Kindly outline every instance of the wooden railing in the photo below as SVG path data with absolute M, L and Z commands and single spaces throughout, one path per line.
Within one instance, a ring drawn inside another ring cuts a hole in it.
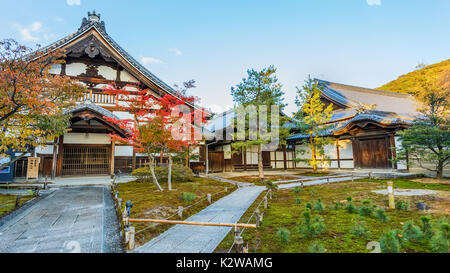
M 117 100 L 117 96 L 115 95 L 107 94 L 100 92 L 88 92 L 90 93 L 86 93 L 84 97 L 80 100 L 84 101 L 89 100 L 94 103 L 107 104 L 116 104 Z

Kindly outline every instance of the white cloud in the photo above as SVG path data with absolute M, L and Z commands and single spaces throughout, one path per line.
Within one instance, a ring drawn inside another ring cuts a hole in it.
M 177 56 L 181 56 L 183 54 L 179 49 L 175 48 L 170 48 L 169 51 L 174 53 L 176 57 Z
M 39 31 L 40 33 L 42 29 L 42 25 L 40 22 L 36 21 L 37 22 L 34 22 L 30 25 L 28 27 L 24 27 L 18 24 L 15 24 L 13 25 L 19 32 L 23 41 L 33 41 L 31 42 L 39 41 L 39 39 L 36 35 Z
M 141 61 L 144 65 L 153 64 L 163 64 L 164 62 L 158 59 L 151 57 L 143 57 L 142 56 Z
M 69 6 L 80 5 L 81 5 L 81 0 L 66 0 L 66 1 Z
M 367 4 L 371 6 L 376 6 L 374 5 L 379 6 L 381 5 L 381 0 L 366 0 Z

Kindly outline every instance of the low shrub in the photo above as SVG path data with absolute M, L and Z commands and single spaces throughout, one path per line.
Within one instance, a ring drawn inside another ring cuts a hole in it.
M 389 222 L 389 218 L 386 214 L 386 213 L 384 209 L 377 209 L 375 213 L 375 215 L 380 222 L 385 223 Z
M 290 231 L 284 228 L 279 228 L 277 234 L 277 236 L 280 242 L 283 243 L 288 243 L 290 240 Z
M 433 236 L 430 243 L 433 250 L 434 251 L 440 253 L 448 253 L 450 248 L 449 244 L 450 242 L 450 226 L 447 222 L 443 221 L 439 223 L 438 224 L 438 230 Z
M 317 212 L 321 212 L 325 210 L 325 206 L 321 200 L 320 198 L 318 199 L 314 202 L 314 207 L 313 205 L 314 210 L 319 211 Z
M 301 197 L 296 196 L 296 204 L 301 204 L 302 202 L 300 198 Z
M 354 221 L 354 224 L 351 230 L 351 232 L 352 234 L 357 236 L 366 238 L 370 236 L 370 231 L 368 231 L 366 224 L 362 219 L 359 218 Z
M 309 201 L 307 204 L 306 202 L 305 208 L 310 210 L 314 208 L 313 207 L 311 203 Z
M 181 194 L 181 198 L 183 201 L 190 202 L 194 201 L 197 197 L 196 194 L 188 192 L 182 192 Z
M 363 204 L 358 210 L 359 215 L 367 217 L 369 217 L 373 216 L 374 212 L 374 205 L 373 207 L 371 203 L 372 203 L 371 200 L 365 200 L 364 199 Z
M 357 209 L 352 202 L 349 202 L 346 206 L 345 208 L 348 213 L 354 213 L 358 210 Z
M 330 208 L 333 210 L 339 210 L 342 206 L 340 201 L 335 201 L 334 203 L 333 201 L 333 206 Z
M 399 210 L 408 211 L 410 206 L 409 207 L 409 202 L 401 200 L 398 200 L 395 205 L 395 208 Z
M 403 227 L 402 231 L 402 235 L 403 233 L 405 239 L 411 242 L 414 242 L 422 238 L 423 236 L 423 234 L 420 228 L 421 227 L 416 226 L 413 221 L 407 221 Z
M 325 251 L 325 247 L 320 243 L 316 241 L 314 241 L 309 247 L 308 249 L 309 253 L 324 253 Z
M 382 253 L 400 253 L 401 251 L 401 247 L 398 235 L 399 235 L 398 231 L 394 230 L 392 230 L 387 232 L 383 235 L 379 241 L 380 241 L 380 248 Z
M 326 231 L 326 226 L 323 219 L 320 215 L 318 215 L 313 218 L 311 214 L 311 210 L 307 208 L 302 214 L 303 219 L 299 222 L 297 224 L 296 231 L 302 235 L 304 237 L 313 237 L 321 234 Z
M 293 192 L 296 194 L 298 194 L 302 192 L 302 190 L 299 186 L 295 186 L 297 187 L 294 187 Z
M 420 225 L 424 238 L 427 239 L 431 239 L 434 234 L 431 223 L 431 216 L 427 215 L 421 217 L 421 227 Z

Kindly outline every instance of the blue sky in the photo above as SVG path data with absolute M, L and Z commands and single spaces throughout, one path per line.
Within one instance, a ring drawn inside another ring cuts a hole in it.
M 245 76 L 248 68 L 260 69 L 273 64 L 278 68 L 278 77 L 283 84 L 289 113 L 296 110 L 294 103 L 297 86 L 301 86 L 308 75 L 326 80 L 372 88 L 380 86 L 411 70 L 419 63 L 433 64 L 450 58 L 450 19 L 450 1 L 446 0 L 294 0 L 290 1 L 238 0 L 121 1 L 117 0 L 25 0 L 17 1 L 2 0 L 0 39 L 13 38 L 27 45 L 41 44 L 45 45 L 75 31 L 89 11 L 94 9 L 101 14 L 109 34 L 128 52 L 143 63 L 155 74 L 170 85 L 192 79 L 197 80 L 197 87 L 192 93 L 202 98 L 202 103 L 218 112 L 233 104 L 230 87 L 236 85 Z

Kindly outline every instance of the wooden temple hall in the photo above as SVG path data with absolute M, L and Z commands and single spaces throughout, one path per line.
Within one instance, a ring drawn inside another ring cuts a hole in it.
M 116 88 L 125 88 L 130 91 L 146 88 L 150 89 L 157 98 L 167 93 L 174 94 L 175 90 L 155 76 L 118 45 L 107 33 L 105 23 L 100 20 L 100 14 L 88 13 L 88 18 L 83 18 L 81 25 L 77 31 L 44 48 L 44 50 L 61 48 L 65 50 L 66 54 L 65 64 L 53 66 L 50 72 L 54 74 L 66 75 L 87 86 L 90 91 L 80 103 L 74 108 L 68 111 L 72 114 L 70 130 L 53 143 L 36 149 L 36 154 L 40 159 L 39 172 L 41 176 L 51 176 L 52 169 L 56 169 L 56 176 L 77 175 L 100 175 L 111 174 L 119 171 L 128 172 L 147 163 L 147 157 L 134 153 L 132 147 L 119 145 L 111 141 L 109 134 L 113 132 L 123 136 L 126 134 L 117 126 L 105 120 L 104 117 L 113 117 L 123 119 L 132 117 L 127 111 L 120 111 L 119 105 L 124 102 L 118 101 L 116 96 L 105 94 L 102 90 L 110 85 Z M 27 167 L 27 159 L 16 161 L 13 171 L 15 177 L 25 177 Z
M 334 110 L 330 123 L 330 128 L 324 133 L 323 137 L 332 137 L 333 143 L 325 148 L 326 157 L 330 160 L 323 161 L 320 168 L 331 169 L 378 169 L 407 170 L 406 162 L 399 162 L 395 164 L 391 161 L 395 155 L 395 150 L 401 143 L 397 135 L 398 131 L 408 127 L 413 121 L 417 106 L 410 95 L 358 87 L 318 80 L 322 87 L 321 100 L 327 105 L 332 103 Z M 209 170 L 213 172 L 251 170 L 257 170 L 257 148 L 253 147 L 241 153 L 231 152 L 231 141 L 225 141 L 212 139 L 208 141 L 209 159 Z M 283 169 L 312 168 L 307 163 L 296 159 L 309 160 L 311 155 L 303 145 L 309 141 L 309 136 L 300 134 L 292 123 L 291 136 L 287 141 L 287 145 L 278 147 L 276 151 L 263 152 L 263 165 L 265 169 Z M 235 115 L 234 111 L 229 111 L 219 116 L 209 124 L 208 128 L 214 135 L 216 131 L 226 130 L 227 126 L 232 126 Z M 306 151 L 303 155 L 300 151 Z

